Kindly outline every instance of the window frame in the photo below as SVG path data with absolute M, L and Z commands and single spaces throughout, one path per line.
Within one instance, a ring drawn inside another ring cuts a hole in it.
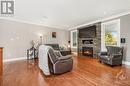
M 78 45 L 77 39 L 78 34 L 77 36 L 77 30 L 73 30 L 70 32 L 71 36 L 71 48 L 77 48 Z M 74 44 L 73 39 L 73 33 L 76 32 L 76 43 L 77 45 L 75 46 L 73 46 L 73 42 Z

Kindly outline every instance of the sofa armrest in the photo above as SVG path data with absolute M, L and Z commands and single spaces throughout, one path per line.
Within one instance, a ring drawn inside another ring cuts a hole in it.
M 61 51 L 54 50 L 56 51 L 54 51 L 57 56 L 60 57 L 62 56 L 60 52 Z
M 62 56 L 57 59 L 59 60 L 65 60 L 73 58 L 72 57 L 72 55 L 68 55 L 66 56 Z
M 73 60 L 71 59 L 67 59 L 65 60 L 61 60 L 56 62 L 55 64 L 54 73 L 57 74 L 61 74 L 72 70 L 73 66 Z
M 67 50 L 63 50 L 59 52 L 62 54 L 60 55 L 67 56 L 65 55 L 70 55 L 71 53 L 71 51 Z

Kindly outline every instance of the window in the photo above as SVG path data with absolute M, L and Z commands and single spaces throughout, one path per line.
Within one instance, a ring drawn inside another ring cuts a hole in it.
M 111 45 L 116 46 L 117 44 L 118 36 L 117 38 L 118 34 L 115 30 L 114 32 L 105 32 L 105 45 L 107 46 Z
M 73 48 L 77 48 L 77 30 L 73 30 L 72 32 L 71 30 L 71 47 Z
M 120 19 L 116 19 L 118 20 L 115 20 L 107 22 L 102 23 L 102 27 L 101 31 L 102 29 L 101 35 L 101 39 L 102 39 L 101 43 L 102 43 L 101 49 L 102 51 L 106 51 L 106 46 L 120 46 Z

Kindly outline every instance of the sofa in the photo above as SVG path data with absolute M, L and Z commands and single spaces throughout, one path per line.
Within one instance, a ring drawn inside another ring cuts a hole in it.
M 61 50 L 59 46 L 59 44 L 46 44 L 44 45 L 51 46 L 54 50 L 59 51 L 60 51 L 61 55 L 66 56 L 66 55 L 70 55 L 71 54 L 71 50 Z
M 122 65 L 123 53 L 123 47 L 111 46 L 107 46 L 106 49 L 107 47 L 107 52 L 100 52 L 99 55 L 99 61 L 102 63 L 108 64 L 112 66 L 117 65 Z

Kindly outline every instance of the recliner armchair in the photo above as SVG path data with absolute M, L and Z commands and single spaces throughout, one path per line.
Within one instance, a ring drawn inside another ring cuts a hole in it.
M 54 48 L 50 48 L 48 51 L 49 59 L 49 63 L 48 61 L 49 65 L 49 69 L 51 73 L 56 74 L 61 74 L 72 70 L 73 66 L 73 60 L 71 55 L 63 56 L 60 54 L 59 55 L 61 56 L 57 56 L 53 49 Z
M 60 51 L 61 55 L 66 56 L 66 55 L 70 55 L 71 54 L 71 50 L 60 50 L 59 44 L 44 44 L 51 47 L 55 50 L 58 51 Z
M 107 48 L 107 52 L 103 52 L 99 53 L 99 60 L 100 62 L 108 64 L 112 66 L 117 65 L 122 65 L 123 53 L 123 47 L 109 46 L 105 47 Z

